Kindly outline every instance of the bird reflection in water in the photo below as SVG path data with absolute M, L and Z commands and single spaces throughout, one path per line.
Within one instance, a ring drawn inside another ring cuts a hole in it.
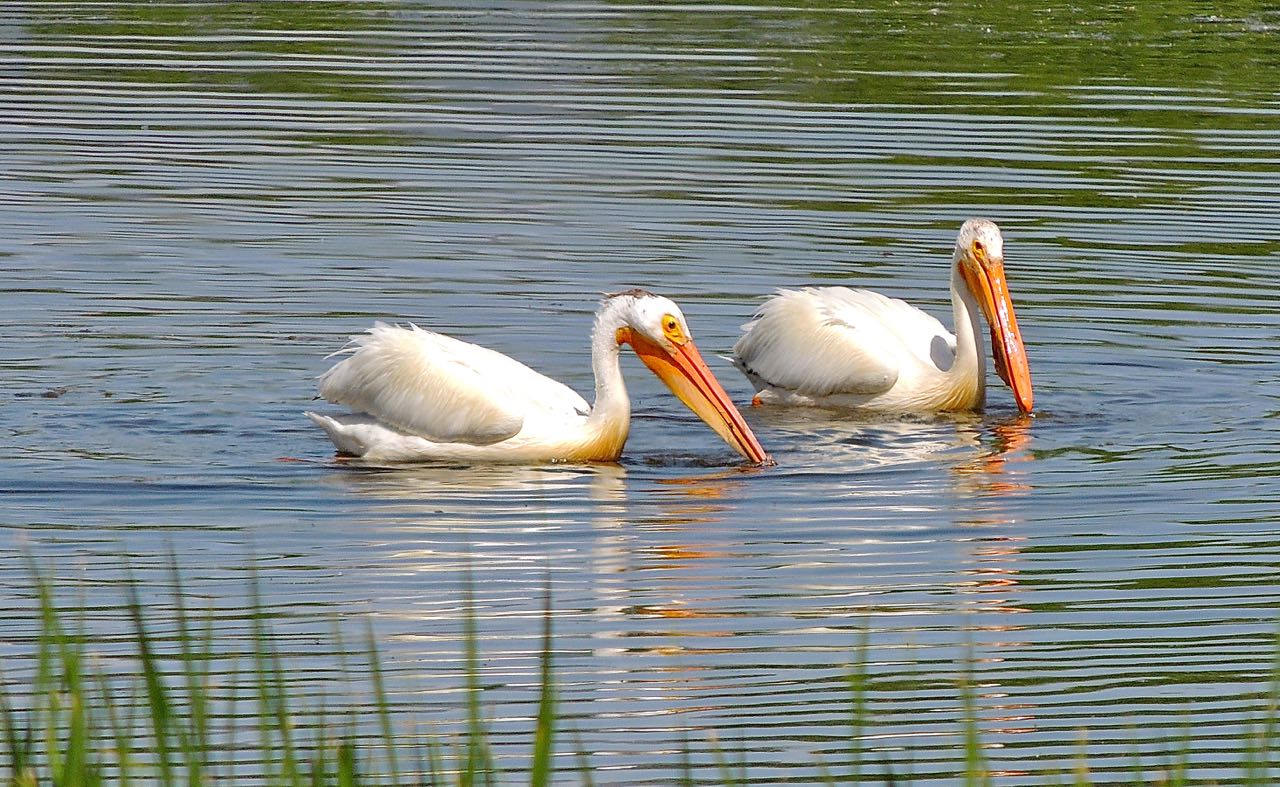
M 711 699 L 721 671 L 715 669 L 716 658 L 704 654 L 723 652 L 740 632 L 717 620 L 734 617 L 716 591 L 742 542 L 735 526 L 723 523 L 742 520 L 737 510 L 750 495 L 749 482 L 754 470 L 728 469 L 674 473 L 668 470 L 633 485 L 627 524 L 616 539 L 595 538 L 595 595 L 600 604 L 593 611 L 591 655 L 595 664 L 605 665 L 611 680 L 597 683 L 590 696 L 621 707 L 660 705 L 663 727 L 688 730 L 693 736 L 709 733 L 705 716 L 725 712 L 724 705 Z M 716 542 L 717 533 L 733 540 Z
M 959 569 L 957 593 L 968 602 L 962 602 L 970 635 L 983 643 L 970 656 L 984 672 L 991 665 L 1005 662 L 1012 653 L 1030 647 L 1021 625 L 1012 617 L 1029 609 L 1017 599 L 1028 591 L 1019 581 L 1022 554 L 1027 537 L 1018 530 L 1017 506 L 1009 505 L 1034 490 L 1025 471 L 1035 456 L 1031 453 L 1033 417 L 1020 416 L 989 425 L 989 435 L 979 434 L 978 443 L 984 449 L 951 469 L 957 489 L 968 504 L 961 507 L 959 525 L 989 532 L 968 542 L 970 556 Z M 1036 729 L 1037 705 L 1017 701 L 1005 687 L 987 684 L 976 691 L 985 709 L 984 736 L 999 738 L 1033 733 Z M 1020 775 L 1015 771 L 1001 771 L 1004 776 Z
M 685 587 L 670 587 L 671 581 L 703 583 L 697 575 L 699 562 L 730 556 L 728 551 L 676 542 L 637 545 L 635 532 L 629 532 L 623 541 L 614 542 L 608 556 L 602 553 L 608 542 L 597 538 L 596 572 L 614 574 L 617 580 L 613 588 L 620 599 L 633 599 L 637 593 L 648 598 L 642 603 L 621 604 L 611 609 L 615 616 L 624 620 L 637 617 L 676 618 L 715 617 L 688 604 L 690 595 Z M 653 480 L 654 487 L 634 509 L 630 530 L 679 536 L 691 530 L 706 531 L 707 527 L 725 519 L 743 496 L 746 476 L 755 469 L 730 469 L 697 474 L 660 477 Z M 644 587 L 636 588 L 631 585 L 640 572 L 644 572 Z M 656 595 L 664 596 L 661 601 L 651 600 Z
M 1017 464 L 1030 460 L 1033 456 L 1025 450 L 1031 445 L 1031 427 L 1035 420 L 1033 416 L 1020 415 L 1007 420 L 991 424 L 991 441 L 984 441 L 980 428 L 973 433 L 974 443 L 982 449 L 977 454 L 954 466 L 953 471 L 957 479 L 957 489 L 963 493 L 1000 496 L 1011 496 L 1030 491 L 1031 487 L 1012 473 Z
M 1018 571 L 1015 562 L 1027 537 L 1015 531 L 1018 519 L 1011 502 L 1031 492 L 1033 488 L 1018 467 L 1034 458 L 1031 451 L 1033 417 L 1021 415 L 1014 418 L 989 425 L 991 438 L 979 435 L 975 441 L 984 449 L 951 467 L 956 489 L 963 503 L 957 509 L 959 526 L 989 531 L 990 535 L 980 536 L 971 541 L 973 565 L 963 569 L 962 586 L 975 593 L 1011 593 L 1016 592 Z M 1007 599 L 984 597 L 979 605 L 984 612 L 1020 612 L 1025 610 Z M 991 630 L 1006 630 L 1006 626 L 996 623 Z
M 485 530 L 559 526 L 587 519 L 594 521 L 604 517 L 603 527 L 619 522 L 626 509 L 626 469 L 620 465 L 607 463 L 574 465 L 527 465 L 383 464 L 345 462 L 331 480 L 352 490 L 354 499 L 367 505 L 362 524 L 374 529 L 390 525 L 409 526 L 424 532 L 443 531 L 458 533 L 457 543 L 466 544 L 467 534 Z
M 713 617 L 689 602 L 713 577 L 699 573 L 698 563 L 726 556 L 727 551 L 692 546 L 680 536 L 723 520 L 737 504 L 752 468 L 737 468 L 682 475 L 666 473 L 645 483 L 649 493 L 640 498 L 625 466 L 616 464 L 562 465 L 489 465 L 463 466 L 447 464 L 385 465 L 346 463 L 332 477 L 368 504 L 365 526 L 372 532 L 384 527 L 407 528 L 430 537 L 430 541 L 415 548 L 400 547 L 394 558 L 403 566 L 407 560 L 418 572 L 458 571 L 480 560 L 487 572 L 547 559 L 546 545 L 536 540 L 505 538 L 502 554 L 476 554 L 473 543 L 476 534 L 589 527 L 589 567 L 593 615 L 600 623 L 595 637 L 611 641 L 632 640 L 635 619 Z M 584 546 L 576 540 L 564 548 L 577 553 Z M 530 581 L 542 581 L 540 572 L 530 572 Z M 665 534 L 661 541 L 639 534 Z M 698 636 L 728 636 L 705 631 Z M 518 545 L 521 554 L 510 553 Z
M 453 490 L 494 491 L 527 491 L 563 485 L 564 482 L 586 478 L 599 483 L 604 497 L 610 497 L 626 474 L 625 467 L 613 463 L 567 464 L 464 464 L 440 462 L 436 463 L 379 463 L 344 458 L 335 462 L 344 472 L 335 474 L 335 478 L 360 494 L 385 494 L 391 498 L 416 497 L 435 492 Z
M 647 521 L 650 528 L 679 532 L 692 528 L 701 528 L 722 521 L 743 497 L 745 480 L 741 471 L 731 470 L 697 475 L 657 479 L 653 499 L 661 502 L 660 515 Z M 646 549 L 646 555 L 656 558 L 657 567 L 665 571 L 694 570 L 699 561 L 731 557 L 727 549 L 718 550 L 669 542 Z M 685 599 L 675 598 L 669 603 L 647 604 L 632 608 L 635 614 L 674 618 L 713 617 L 718 615 L 691 608 Z M 708 632 L 703 636 L 727 636 L 727 633 Z

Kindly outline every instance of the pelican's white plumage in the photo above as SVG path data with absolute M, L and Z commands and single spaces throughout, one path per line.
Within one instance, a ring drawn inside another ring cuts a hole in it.
M 758 402 L 836 406 L 891 411 L 949 411 L 981 409 L 985 398 L 985 353 L 977 334 L 980 312 L 989 320 L 998 373 L 1013 389 L 1020 409 L 1029 413 L 1032 401 L 1029 369 L 1003 273 L 1003 239 L 995 223 L 975 218 L 964 223 L 958 235 L 952 269 L 952 298 L 956 332 L 953 336 L 937 319 L 903 301 L 866 290 L 833 287 L 783 290 L 765 302 L 734 347 L 734 363 L 755 385 Z
M 351 356 L 322 375 L 319 382 L 321 397 L 359 412 L 377 414 L 382 424 L 437 442 L 462 442 L 483 446 L 511 438 L 520 432 L 528 414 L 569 418 L 590 412 L 584 399 L 570 388 L 501 353 L 412 325 L 407 328 L 378 323 L 364 335 L 355 337 L 345 352 Z
M 341 415 L 306 414 L 324 429 L 340 452 L 379 461 L 453 460 L 464 461 L 609 461 L 617 459 L 628 436 L 630 408 L 619 364 L 620 345 L 629 343 L 641 358 L 692 409 L 738 451 L 756 463 L 769 459 L 696 350 L 682 313 L 672 301 L 637 289 L 606 298 L 597 314 L 592 336 L 592 359 L 596 380 L 596 400 L 593 407 L 573 390 L 500 353 L 411 325 L 406 328 L 379 323 L 339 353 L 349 355 L 320 377 L 320 393 L 327 401 L 348 406 L 354 412 Z

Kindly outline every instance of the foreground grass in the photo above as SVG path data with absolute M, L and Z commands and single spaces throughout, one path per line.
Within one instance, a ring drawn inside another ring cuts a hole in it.
M 178 571 L 172 571 L 173 606 L 163 613 L 147 613 L 135 582 L 126 584 L 124 607 L 128 617 L 131 653 L 112 662 L 116 670 L 91 651 L 84 616 L 57 608 L 52 585 L 33 567 L 33 580 L 38 599 L 39 636 L 35 642 L 34 673 L 19 680 L 6 674 L 0 688 L 0 780 L 14 787 L 41 785 L 188 785 L 245 783 L 275 785 L 454 785 L 594 783 L 592 762 L 572 738 L 560 746 L 573 753 L 573 766 L 558 772 L 554 763 L 559 733 L 549 593 L 545 601 L 536 714 L 530 730 L 531 754 L 520 772 L 501 771 L 495 763 L 483 706 L 476 624 L 468 592 L 464 642 L 466 701 L 462 736 L 397 734 L 376 644 L 369 629 L 361 655 L 370 699 L 357 710 L 331 712 L 302 696 L 276 646 L 255 581 L 250 590 L 251 648 L 245 662 L 215 676 L 211 665 L 227 660 L 216 652 L 215 617 L 189 614 Z M 848 760 L 837 764 L 814 760 L 810 769 L 826 784 L 909 784 L 909 765 L 868 759 L 863 743 L 868 721 L 868 641 L 858 645 L 849 675 L 850 720 Z M 744 784 L 751 775 L 712 739 L 689 742 L 671 765 L 672 784 Z M 1273 785 L 1280 678 L 1273 678 L 1268 713 L 1243 734 L 1238 778 L 1222 784 Z M 1190 777 L 1190 740 L 1155 773 L 1143 769 L 1136 758 L 1132 774 L 1095 781 L 1085 757 L 1053 784 L 1214 784 Z M 963 710 L 963 761 L 946 783 L 987 786 L 999 781 L 985 763 L 973 693 L 966 678 L 956 686 Z M 695 768 L 693 759 L 714 764 Z M 153 633 L 162 626 L 168 636 Z

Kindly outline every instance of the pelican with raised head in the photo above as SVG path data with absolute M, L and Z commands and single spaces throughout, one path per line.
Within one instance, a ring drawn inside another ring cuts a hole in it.
M 970 218 L 959 230 L 950 273 L 955 334 L 950 333 L 938 320 L 903 301 L 866 290 L 832 287 L 782 290 L 763 304 L 733 349 L 734 363 L 751 381 L 757 392 L 754 402 L 828 406 L 904 412 L 980 411 L 985 401 L 985 352 L 979 337 L 979 313 L 988 321 L 996 372 L 1011 389 L 1020 412 L 1030 413 L 1034 404 L 1029 366 L 1003 270 L 1003 237 L 995 222 Z
M 308 417 L 324 429 L 340 453 L 376 461 L 563 462 L 617 461 L 630 431 L 630 404 L 620 368 L 620 348 L 625 343 L 695 413 L 746 459 L 756 464 L 770 463 L 770 458 L 701 357 L 681 310 L 669 299 L 636 289 L 605 297 L 597 313 L 591 340 L 596 399 L 592 406 L 570 388 L 535 371 L 506 355 L 412 325 L 406 328 L 379 323 L 337 354 L 349 354 L 320 377 L 320 395 L 330 402 L 350 407 L 352 414 L 330 415 L 308 412 Z

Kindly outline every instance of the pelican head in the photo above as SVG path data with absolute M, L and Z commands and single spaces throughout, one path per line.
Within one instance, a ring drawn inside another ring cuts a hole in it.
M 977 302 L 990 327 L 994 363 L 999 376 L 1011 389 L 1021 413 L 1030 413 L 1033 406 L 1032 383 L 1024 346 L 1017 323 L 1013 304 L 1008 291 L 1003 262 L 1003 237 L 996 223 L 983 219 L 969 219 L 961 227 L 957 238 L 954 255 L 956 273 Z
M 647 367 L 687 406 L 739 453 L 757 465 L 772 462 L 721 385 L 703 360 L 694 342 L 685 318 L 677 305 L 669 299 L 640 289 L 609 295 L 604 310 L 616 313 L 615 339 L 618 345 L 628 344 Z

